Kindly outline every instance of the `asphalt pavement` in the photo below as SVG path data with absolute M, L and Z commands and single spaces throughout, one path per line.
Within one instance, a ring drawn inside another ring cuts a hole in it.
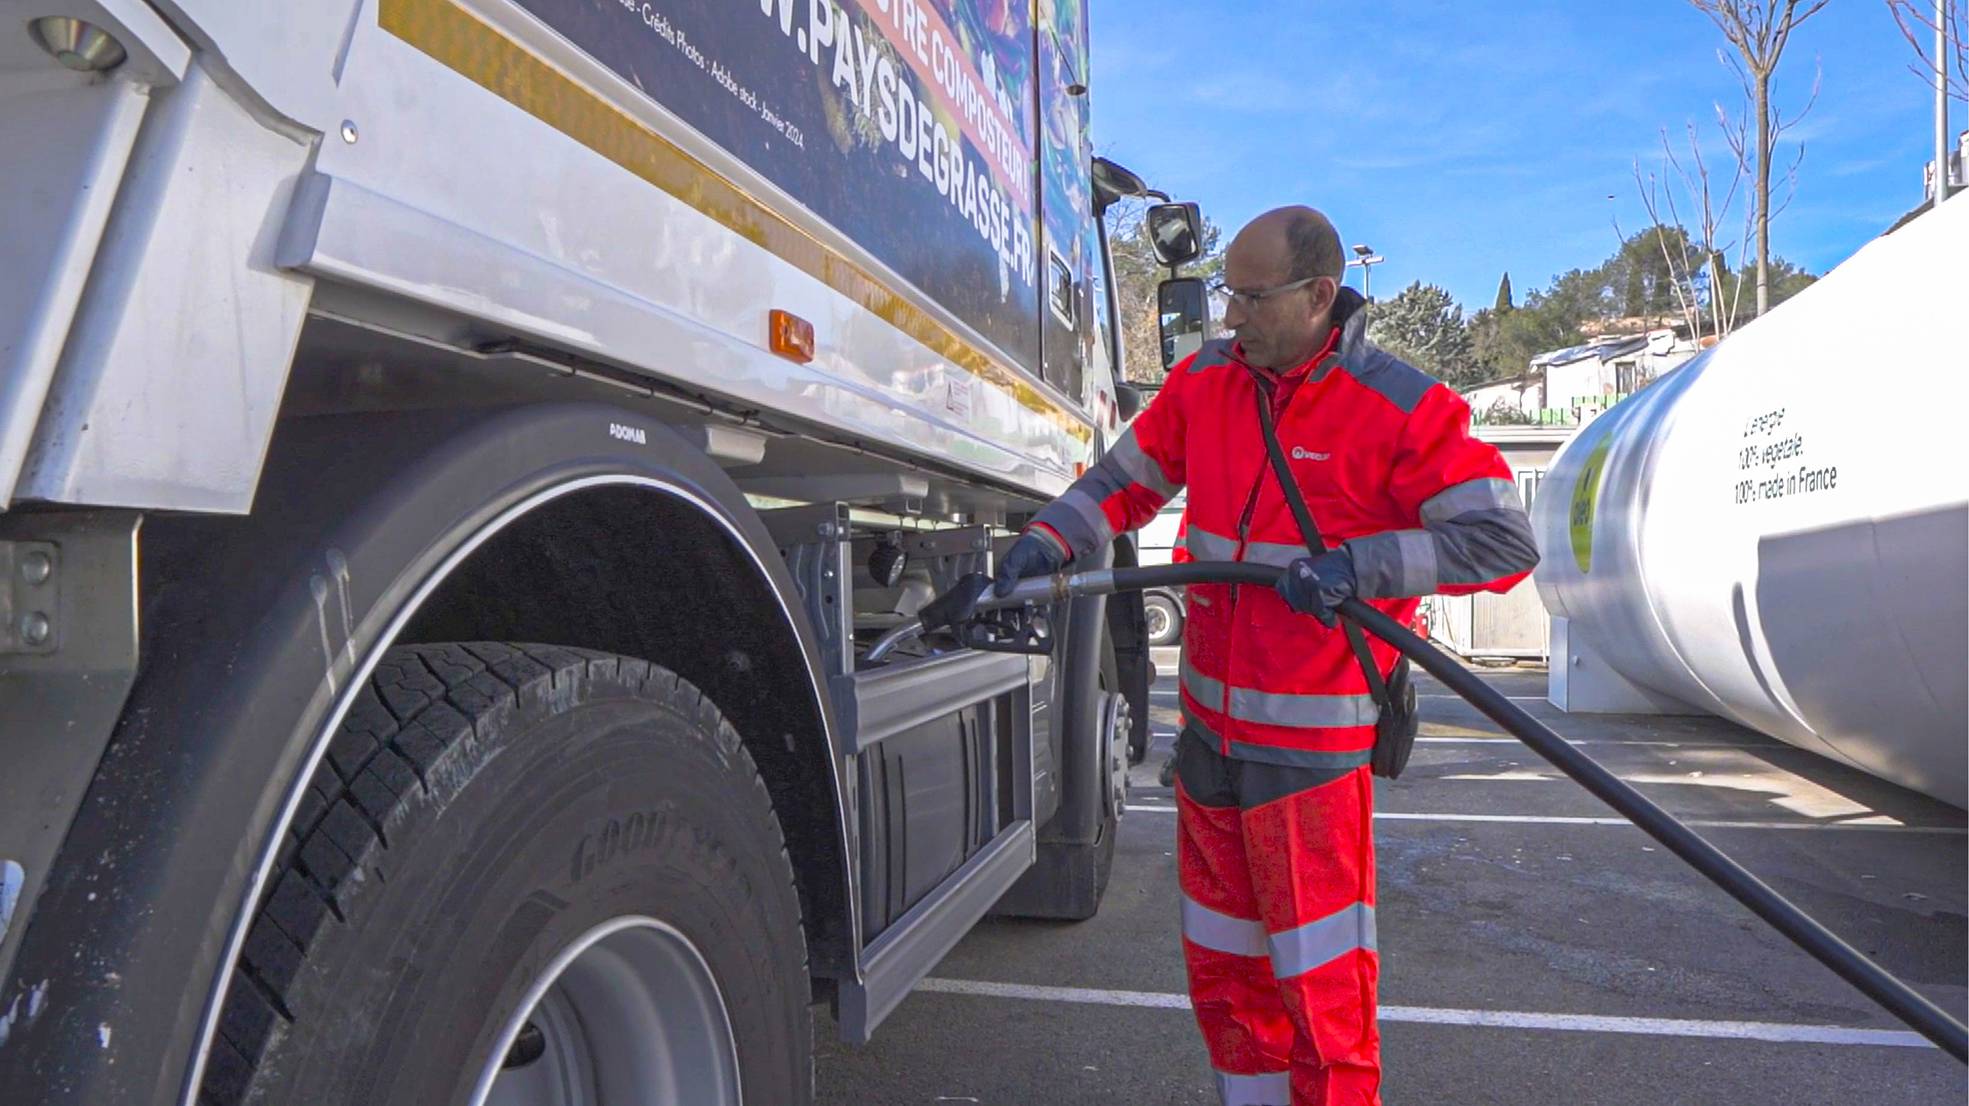
M 1385 1101 L 1397 1104 L 1960 1104 L 1969 1099 L 1965 1068 L 1912 1034 L 1434 681 L 1422 674 L 1423 737 L 1402 780 L 1377 782 L 1378 907 Z M 876 1104 L 1213 1103 L 1207 1059 L 1183 994 L 1171 793 L 1154 779 L 1177 725 L 1172 655 L 1154 691 L 1154 749 L 1135 771 L 1109 890 L 1098 917 L 1080 924 L 989 920 L 973 932 L 861 1048 L 842 1045 L 826 1015 L 817 1018 L 819 1100 L 827 1106 Z M 1543 670 L 1478 670 L 1493 684 L 1845 938 L 1961 1019 L 1969 1007 L 1969 928 L 1964 877 L 1969 851 L 1963 812 L 1713 718 L 1568 716 L 1545 703 Z

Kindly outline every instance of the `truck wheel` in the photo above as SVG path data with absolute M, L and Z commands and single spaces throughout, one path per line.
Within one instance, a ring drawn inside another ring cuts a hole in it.
M 804 1103 L 811 1101 L 812 1046 L 805 944 L 791 866 L 767 790 L 739 737 L 711 701 L 671 672 L 643 661 L 564 647 L 472 643 L 393 648 L 356 701 L 311 782 L 245 942 L 206 1067 L 201 1103 L 379 1104 Z
M 1183 629 L 1183 615 L 1180 605 L 1169 595 L 1157 592 L 1151 592 L 1144 595 L 1143 599 L 1149 645 L 1157 647 L 1172 645 L 1181 640 Z
M 1112 675 L 1113 660 L 1110 652 L 1100 678 L 1098 788 L 1099 794 L 1086 797 L 1100 804 L 1097 840 L 1085 844 L 1045 840 L 1047 827 L 1042 827 L 1033 865 L 993 907 L 993 914 L 1003 917 L 1038 918 L 1084 921 L 1096 915 L 1110 879 L 1121 804 L 1113 790 L 1118 772 L 1125 788 L 1125 766 L 1116 762 L 1125 759 L 1126 737 L 1115 729 L 1129 720 L 1125 700 L 1107 690 L 1117 682 Z

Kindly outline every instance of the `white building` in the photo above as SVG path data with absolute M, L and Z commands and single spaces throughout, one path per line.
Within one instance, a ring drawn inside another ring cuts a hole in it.
M 1475 436 L 1496 446 L 1504 456 L 1528 511 L 1552 457 L 1580 428 L 1602 412 L 1696 354 L 1699 343 L 1678 336 L 1673 329 L 1662 328 L 1639 334 L 1602 336 L 1584 344 L 1538 355 L 1519 377 L 1463 391 L 1475 415 Z M 1549 652 L 1549 620 L 1530 578 L 1506 593 L 1430 597 L 1426 606 L 1431 636 L 1465 657 L 1544 659 Z
M 1520 376 L 1463 391 L 1478 423 L 1578 426 L 1688 359 L 1699 350 L 1698 343 L 1679 336 L 1672 328 L 1659 328 L 1644 334 L 1603 336 L 1583 344 L 1537 355 Z
M 1435 595 L 1423 600 L 1430 637 L 1462 656 L 1543 661 L 1549 654 L 1549 619 L 1530 577 L 1507 592 L 1454 596 Z M 1497 447 L 1509 467 L 1527 512 L 1535 500 L 1544 474 L 1559 449 L 1577 432 L 1577 425 L 1492 425 L 1475 425 L 1474 436 Z

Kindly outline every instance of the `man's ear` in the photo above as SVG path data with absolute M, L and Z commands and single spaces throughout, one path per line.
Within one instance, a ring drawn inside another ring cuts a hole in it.
M 1331 277 L 1322 277 L 1313 286 L 1315 293 L 1315 316 L 1329 312 L 1336 304 L 1340 283 Z

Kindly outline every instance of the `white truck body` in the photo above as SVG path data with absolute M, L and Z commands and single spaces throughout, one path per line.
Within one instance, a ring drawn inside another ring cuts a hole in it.
M 8 302 L 30 308 L 0 316 L 13 356 L 1 458 L 22 457 L 6 500 L 246 512 L 306 312 L 366 314 L 337 301 L 367 294 L 445 312 L 453 329 L 425 338 L 469 342 L 472 330 L 524 336 L 675 384 L 833 440 L 874 444 L 1044 496 L 1062 489 L 1115 401 L 1113 384 L 1090 372 L 1079 394 L 1064 395 L 731 155 L 507 0 L 332 0 L 274 17 L 230 0 L 164 3 L 169 25 L 138 3 L 78 6 L 159 61 L 106 80 L 36 72 L 79 102 L 10 141 L 12 149 L 49 149 L 81 163 L 35 161 L 50 176 L 46 199 L 72 202 L 9 229 L 16 258 L 4 281 Z M 777 306 L 813 322 L 819 349 L 813 363 L 798 367 L 766 350 L 766 313 Z M 500 64 L 520 64 L 505 99 L 480 83 Z M 880 314 L 847 294 L 873 286 L 901 300 Z M 23 67 L 49 68 L 29 38 L 6 43 Z M 646 178 L 682 174 L 695 191 L 685 199 Z M 757 226 L 756 242 L 730 228 L 738 220 Z M 665 161 L 642 175 L 624 163 Z

